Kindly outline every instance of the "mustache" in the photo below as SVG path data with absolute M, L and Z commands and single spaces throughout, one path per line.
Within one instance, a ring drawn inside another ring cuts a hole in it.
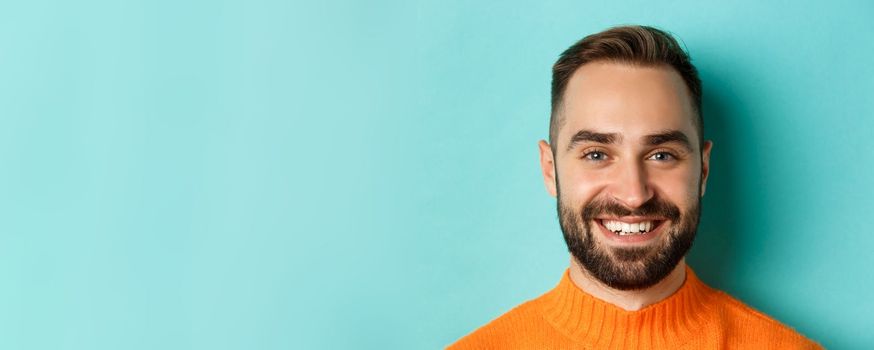
M 590 202 L 583 208 L 582 217 L 585 220 L 592 220 L 599 216 L 608 215 L 616 216 L 620 217 L 625 216 L 635 216 L 662 217 L 675 222 L 679 220 L 680 216 L 680 209 L 675 205 L 656 197 L 654 197 L 635 209 L 631 209 L 617 202 L 608 200 L 594 200 Z

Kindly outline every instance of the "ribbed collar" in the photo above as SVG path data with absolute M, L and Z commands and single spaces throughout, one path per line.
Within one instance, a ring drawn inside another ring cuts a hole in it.
M 562 333 L 574 340 L 596 349 L 621 348 L 675 348 L 683 344 L 694 333 L 699 330 L 711 315 L 715 312 L 712 301 L 717 292 L 700 281 L 687 264 L 686 271 L 686 278 L 680 289 L 666 299 L 637 311 L 627 311 L 597 298 L 585 292 L 573 283 L 567 269 L 556 287 L 539 298 L 544 318 Z

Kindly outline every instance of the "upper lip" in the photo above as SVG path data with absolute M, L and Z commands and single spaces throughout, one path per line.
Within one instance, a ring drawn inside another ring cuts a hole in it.
M 662 218 L 652 217 L 628 216 L 622 217 L 600 217 L 596 218 L 597 220 L 608 221 L 618 221 L 628 223 L 638 223 L 648 221 L 662 221 L 667 219 Z

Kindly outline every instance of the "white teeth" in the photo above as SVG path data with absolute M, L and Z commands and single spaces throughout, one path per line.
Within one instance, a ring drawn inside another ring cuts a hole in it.
M 651 231 L 655 226 L 652 221 L 645 221 L 637 223 L 627 223 L 615 220 L 604 220 L 601 224 L 609 230 L 614 232 L 620 235 L 637 234 L 644 233 Z

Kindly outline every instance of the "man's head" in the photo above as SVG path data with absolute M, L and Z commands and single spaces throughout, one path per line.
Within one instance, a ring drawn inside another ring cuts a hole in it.
M 672 271 L 690 248 L 698 226 L 700 203 L 709 170 L 709 155 L 712 144 L 704 141 L 702 133 L 700 80 L 687 55 L 670 35 L 654 28 L 633 26 L 614 28 L 585 38 L 564 51 L 554 66 L 549 144 L 540 140 L 541 165 L 547 189 L 557 200 L 560 223 L 570 252 L 589 274 L 611 287 L 624 290 L 645 288 L 656 284 Z

